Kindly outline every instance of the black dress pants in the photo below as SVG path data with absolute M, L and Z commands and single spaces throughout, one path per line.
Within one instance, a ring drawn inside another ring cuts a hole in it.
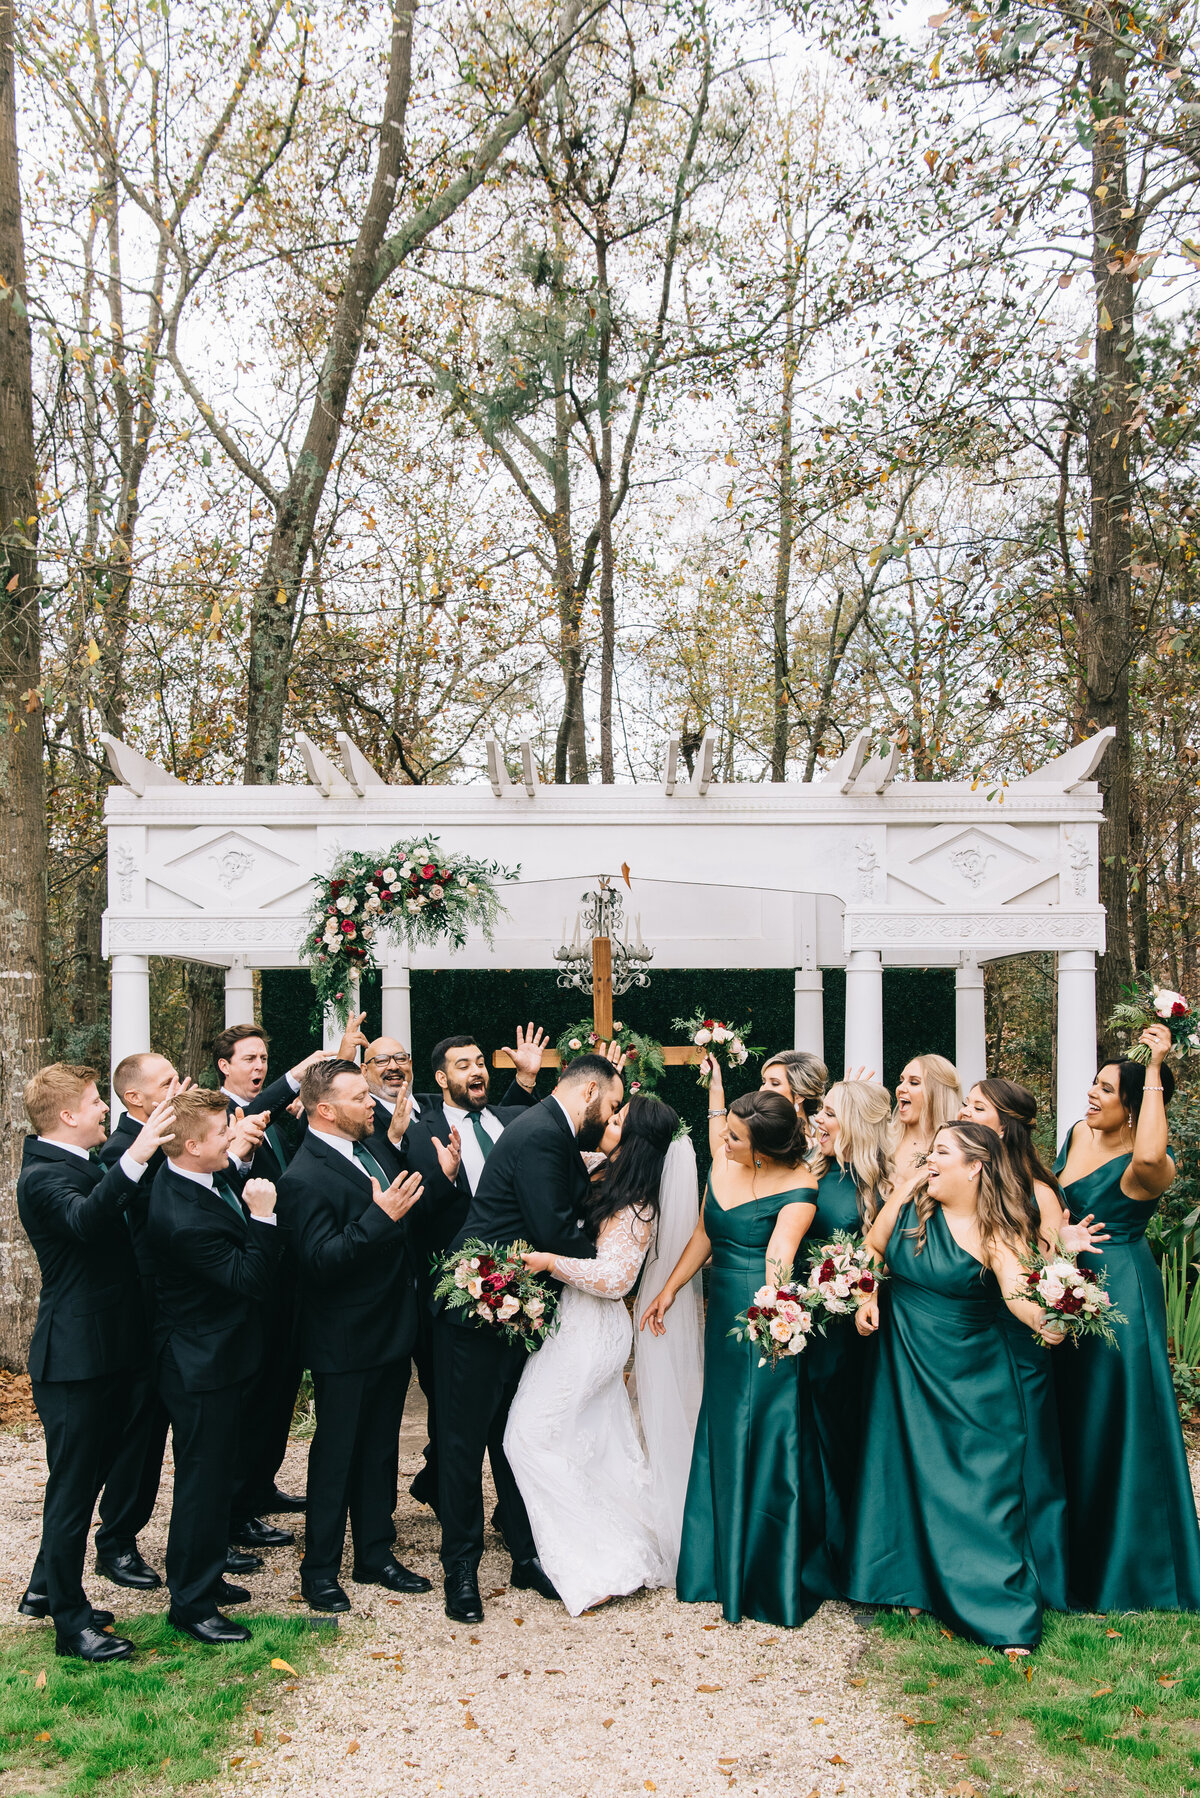
M 245 1422 L 232 1507 L 233 1521 L 239 1522 L 269 1508 L 287 1446 L 303 1369 L 296 1346 L 298 1296 L 295 1272 L 286 1263 L 278 1271 L 276 1284 L 266 1305 L 263 1332 L 266 1345 L 262 1365 L 247 1387 L 244 1412 Z
M 231 1500 L 236 1477 L 245 1381 L 202 1393 L 187 1390 L 169 1348 L 160 1358 L 159 1387 L 171 1421 L 175 1465 L 174 1492 L 166 1554 L 166 1574 L 173 1612 L 184 1621 L 195 1622 L 212 1615 L 218 1608 L 215 1594 L 225 1571 Z
M 345 1373 L 313 1373 L 316 1427 L 309 1451 L 305 1543 L 301 1572 L 308 1578 L 338 1578 L 349 1517 L 356 1567 L 374 1573 L 390 1560 L 395 1537 L 393 1514 L 397 1497 L 398 1441 L 409 1375 L 408 1357 L 376 1367 Z
M 136 1550 L 138 1536 L 149 1520 L 158 1497 L 166 1440 L 171 1423 L 159 1392 L 154 1371 L 139 1371 L 130 1396 L 130 1406 L 124 1430 L 100 1497 L 99 1508 L 100 1526 L 96 1534 L 96 1553 L 104 1558 Z
M 412 1361 L 427 1408 L 427 1441 L 423 1452 L 424 1468 L 420 1471 L 428 1478 L 436 1494 L 438 1475 L 436 1421 L 436 1401 L 434 1367 L 434 1318 L 430 1302 L 428 1283 L 418 1282 L 418 1309 L 417 1338 L 412 1353 Z
M 515 1564 L 536 1559 L 536 1548 L 525 1507 L 503 1449 L 504 1425 L 526 1361 L 526 1350 L 505 1341 L 495 1329 L 451 1321 L 444 1311 L 434 1319 L 434 1377 L 437 1400 L 437 1436 L 439 1512 L 442 1529 L 441 1561 L 446 1572 L 461 1565 L 475 1571 L 482 1555 L 484 1528 L 482 1469 L 485 1449 L 489 1458 L 497 1495 L 500 1527 Z
M 33 1382 L 33 1397 L 44 1428 L 48 1474 L 44 1492 L 42 1537 L 31 1586 L 46 1592 L 58 1635 L 73 1635 L 91 1624 L 92 1611 L 81 1582 L 93 1510 L 120 1440 L 128 1406 L 133 1374 L 132 1368 L 86 1380 Z

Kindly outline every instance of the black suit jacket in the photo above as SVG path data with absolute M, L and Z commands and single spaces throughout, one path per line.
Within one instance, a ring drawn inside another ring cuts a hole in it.
M 424 1262 L 445 1250 L 461 1230 L 473 1200 L 466 1174 L 461 1164 L 454 1184 L 446 1181 L 431 1142 L 434 1138 L 447 1145 L 452 1127 L 442 1105 L 442 1093 L 417 1096 L 422 1106 L 421 1116 L 410 1121 L 405 1143 L 409 1165 L 423 1176 L 424 1193 L 410 1215 L 414 1242 Z M 499 1105 L 487 1107 L 506 1129 L 538 1105 L 537 1096 L 513 1080 Z
M 144 1280 L 149 1280 L 151 1273 L 147 1228 L 149 1201 L 154 1179 L 167 1158 L 162 1149 L 157 1149 L 150 1160 L 145 1173 L 128 1200 L 126 1213 L 135 1255 Z M 125 1111 L 97 1153 L 97 1158 L 105 1168 L 115 1165 L 140 1133 L 142 1124 Z
M 139 1190 L 117 1165 L 107 1170 L 65 1148 L 26 1137 L 16 1195 L 20 1219 L 37 1256 L 43 1284 L 28 1359 L 29 1375 L 38 1382 L 89 1380 L 136 1364 L 144 1359 L 147 1348 L 139 1272 L 124 1208 Z
M 227 1112 L 231 1117 L 239 1107 L 246 1117 L 266 1111 L 271 1114 L 270 1123 L 284 1152 L 282 1163 L 265 1140 L 256 1152 L 249 1170 L 242 1178 L 263 1178 L 277 1185 L 290 1157 L 289 1131 L 287 1126 L 295 1126 L 287 1109 L 297 1097 L 285 1075 L 263 1087 L 254 1099 L 245 1101 L 227 1097 Z
M 175 1173 L 167 1162 L 156 1177 L 149 1205 L 148 1238 L 156 1292 L 155 1340 L 158 1351 L 171 1350 L 186 1390 L 196 1392 L 215 1390 L 250 1378 L 260 1367 L 265 1347 L 264 1302 L 272 1291 L 281 1238 L 280 1227 L 237 1216 L 219 1195 Z
M 317 1373 L 345 1373 L 384 1365 L 408 1355 L 416 1339 L 416 1291 L 406 1218 L 394 1222 L 374 1200 L 370 1179 L 359 1166 L 309 1132 L 283 1176 L 279 1188 L 280 1221 L 300 1269 L 299 1348 L 304 1364 Z M 390 1171 L 369 1140 L 364 1146 Z
M 479 1184 L 460 1230 L 447 1246 L 451 1252 L 472 1238 L 503 1246 L 522 1239 L 536 1249 L 569 1256 L 594 1258 L 597 1246 L 582 1230 L 579 1218 L 590 1180 L 567 1117 L 556 1100 L 548 1098 L 509 1124 L 487 1159 Z

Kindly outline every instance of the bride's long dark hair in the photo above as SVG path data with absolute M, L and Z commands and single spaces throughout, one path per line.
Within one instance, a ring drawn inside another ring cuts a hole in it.
M 659 1212 L 659 1190 L 666 1156 L 679 1124 L 679 1115 L 670 1105 L 652 1095 L 637 1093 L 630 1098 L 621 1131 L 620 1142 L 589 1189 L 583 1206 L 584 1226 L 594 1240 L 605 1220 L 631 1205 L 643 1220 L 656 1222 Z

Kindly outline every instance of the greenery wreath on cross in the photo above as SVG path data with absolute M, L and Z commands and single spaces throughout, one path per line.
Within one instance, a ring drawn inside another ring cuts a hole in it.
M 304 941 L 304 954 L 320 1005 L 331 1009 L 344 1024 L 351 1006 L 355 982 L 362 972 L 378 968 L 377 947 L 380 941 L 405 939 L 409 945 L 447 941 L 461 949 L 471 928 L 478 927 L 491 945 L 496 924 L 505 912 L 494 887 L 498 881 L 515 881 L 521 870 L 442 851 L 437 837 L 429 836 L 395 844 L 382 855 L 350 850 L 336 858 L 327 876 L 317 878 Z

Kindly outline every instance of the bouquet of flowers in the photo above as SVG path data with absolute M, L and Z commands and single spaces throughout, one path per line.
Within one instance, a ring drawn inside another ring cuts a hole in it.
M 1075 1257 L 1057 1246 L 1050 1257 L 1035 1247 L 1021 1260 L 1026 1271 L 1020 1289 L 1008 1297 L 1030 1300 L 1064 1327 L 1066 1334 L 1076 1341 L 1083 1337 L 1098 1337 L 1112 1347 L 1118 1346 L 1112 1324 L 1126 1322 L 1124 1315 L 1116 1310 L 1098 1275 L 1089 1268 L 1078 1266 Z M 1046 1347 L 1045 1338 L 1039 1334 L 1037 1338 Z
M 1162 987 L 1143 976 L 1137 976 L 1133 984 L 1122 989 L 1127 996 L 1113 1009 L 1106 1027 L 1128 1032 L 1136 1038 L 1151 1025 L 1165 1025 L 1170 1032 L 1173 1051 L 1188 1055 L 1200 1052 L 1200 1021 L 1184 996 L 1176 991 Z M 1128 1058 L 1144 1065 L 1149 1063 L 1151 1050 L 1144 1044 L 1136 1040 L 1128 1052 Z
M 749 1023 L 737 1027 L 715 1018 L 698 1013 L 688 1018 L 675 1018 L 672 1026 L 685 1034 L 689 1042 L 726 1068 L 743 1066 L 751 1055 L 758 1056 L 764 1053 L 762 1046 L 747 1047 L 746 1040 L 751 1028 Z M 706 1088 L 711 1082 L 711 1075 L 702 1068 L 698 1082 Z
M 814 1318 L 804 1289 L 790 1281 L 778 1286 L 763 1286 L 755 1293 L 753 1303 L 736 1318 L 729 1334 L 741 1341 L 748 1341 L 759 1350 L 759 1367 L 769 1363 L 772 1367 L 803 1352 L 814 1326 Z
M 519 1241 L 505 1248 L 470 1240 L 452 1255 L 434 1260 L 433 1270 L 438 1277 L 434 1292 L 435 1301 L 444 1301 L 448 1310 L 466 1311 L 481 1325 L 498 1329 L 532 1353 L 554 1329 L 557 1320 L 558 1290 L 526 1267 L 522 1257 L 529 1245 Z
M 435 836 L 397 843 L 379 857 L 354 850 L 337 857 L 327 877 L 316 879 L 303 950 L 321 1008 L 332 1007 L 344 1024 L 352 1003 L 352 988 L 363 971 L 378 967 L 376 949 L 381 939 L 403 937 L 412 945 L 447 940 L 461 948 L 471 928 L 478 927 L 490 943 L 503 910 L 494 883 L 516 879 L 519 870 L 443 852 Z
M 630 1093 L 655 1090 L 665 1071 L 662 1045 L 652 1038 L 629 1029 L 622 1021 L 614 1020 L 611 1040 L 618 1043 L 626 1058 L 629 1077 L 628 1084 Z M 564 1068 L 579 1055 L 595 1052 L 600 1040 L 588 1018 L 567 1028 L 557 1041 L 556 1048 Z
M 803 1290 L 805 1304 L 811 1309 L 833 1315 L 851 1314 L 867 1299 L 877 1292 L 884 1276 L 871 1251 L 858 1239 L 846 1232 L 836 1231 L 828 1242 L 815 1248 Z

